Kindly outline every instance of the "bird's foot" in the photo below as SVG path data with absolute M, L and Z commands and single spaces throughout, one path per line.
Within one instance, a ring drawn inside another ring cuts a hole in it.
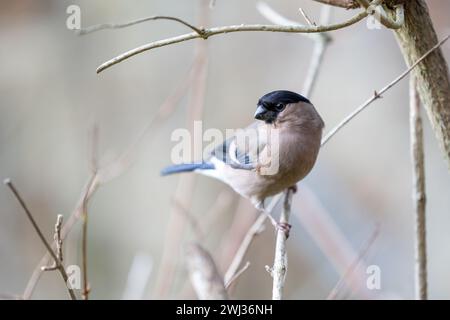
M 286 239 L 289 237 L 290 233 L 290 231 L 292 227 L 289 223 L 285 222 L 277 222 L 273 217 L 269 216 L 271 223 L 274 226 L 275 230 L 280 231 L 284 233 L 286 237 Z
M 297 185 L 294 185 L 288 188 L 289 190 L 290 191 L 291 191 L 295 194 L 297 191 L 298 190 Z
M 293 226 L 286 222 L 278 222 L 276 226 L 276 229 L 283 232 L 285 235 L 286 239 L 289 238 L 291 228 Z

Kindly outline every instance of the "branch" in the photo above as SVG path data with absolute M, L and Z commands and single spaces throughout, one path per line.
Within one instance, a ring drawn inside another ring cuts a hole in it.
M 413 73 L 417 80 L 417 88 L 423 105 L 427 113 L 430 123 L 445 159 L 448 169 L 450 169 L 450 80 L 448 66 L 441 49 L 437 51 L 416 68 Z M 423 0 L 410 0 L 405 2 L 405 23 L 403 27 L 395 31 L 396 37 L 402 51 L 405 62 L 409 66 L 431 48 L 438 40 L 428 9 L 426 2 Z
M 415 77 L 411 75 L 410 82 L 410 131 L 411 147 L 413 186 L 413 192 L 412 196 L 415 210 L 415 227 L 416 231 L 415 250 L 415 295 L 417 300 L 427 300 L 427 259 L 426 236 L 426 213 L 425 209 L 426 205 L 425 176 L 424 160 L 423 137 L 422 121 L 420 113 L 420 103 L 416 85 Z
M 216 27 L 202 30 L 202 36 L 195 32 L 174 37 L 149 43 L 126 52 L 100 65 L 97 69 L 97 73 L 99 73 L 110 67 L 123 61 L 133 56 L 149 50 L 182 42 L 200 38 L 207 39 L 212 36 L 236 32 L 273 32 L 296 33 L 317 33 L 341 29 L 356 23 L 364 18 L 369 14 L 365 11 L 363 11 L 346 21 L 339 23 L 330 25 L 318 26 L 312 26 L 292 25 L 288 26 L 284 25 L 264 25 L 260 24 L 244 25 L 246 24 L 226 26 Z
M 187 22 L 179 18 L 170 16 L 150 16 L 152 17 L 147 17 L 120 24 L 116 24 L 110 23 L 94 25 L 84 29 L 77 31 L 78 35 L 84 35 L 98 31 L 108 29 L 118 29 L 127 27 L 135 25 L 141 23 L 149 21 L 160 20 L 168 20 L 175 21 L 193 30 L 202 38 L 203 32 L 204 32 L 202 28 L 198 28 Z
M 69 295 L 72 300 L 77 300 L 74 291 L 67 285 L 68 281 L 68 276 L 61 262 L 46 239 L 36 222 L 29 209 L 10 179 L 5 179 L 4 183 L 12 192 L 18 201 L 25 212 L 32 225 L 42 242 L 53 259 L 55 263 L 56 267 L 60 273 L 64 281 L 66 287 L 68 291 Z
M 227 282 L 225 282 L 225 289 L 227 289 L 227 291 L 234 282 L 249 268 L 250 264 L 250 262 L 246 262 L 246 263 L 240 270 L 236 272 L 232 278 Z
M 275 253 L 274 263 L 272 268 L 266 266 L 266 268 L 269 272 L 273 278 L 272 300 L 280 300 L 282 299 L 288 265 L 287 251 L 286 246 L 286 241 L 288 237 L 288 233 L 283 230 L 278 229 L 277 233 Z M 290 215 L 293 194 L 294 192 L 292 188 L 285 190 L 285 198 L 283 208 L 280 219 L 280 224 L 288 224 Z
M 58 259 L 62 264 L 63 261 L 63 253 L 62 249 L 63 241 L 61 237 L 61 231 L 63 219 L 63 215 L 58 215 L 54 230 L 54 241 L 56 245 L 56 255 Z M 57 263 L 53 261 L 53 265 L 49 266 L 42 266 L 41 269 L 43 271 L 52 271 L 57 269 Z
M 354 9 L 359 7 L 360 5 L 354 0 L 314 0 L 314 1 L 329 5 L 343 8 L 348 9 Z
M 84 300 L 88 300 L 89 296 L 90 288 L 88 280 L 87 263 L 87 238 L 88 216 L 88 203 L 89 199 L 88 197 L 88 193 L 86 193 L 83 199 L 81 208 L 82 222 L 82 262 L 83 284 L 83 290 L 82 295 Z M 88 184 L 87 190 L 91 189 L 96 181 L 97 173 L 97 168 L 95 165 L 91 180 Z
M 198 244 L 193 244 L 188 247 L 186 254 L 187 264 L 191 281 L 197 295 L 200 300 L 227 300 L 228 298 L 224 283 L 210 254 Z
M 345 118 L 325 136 L 322 140 L 322 146 L 326 144 L 335 134 L 347 124 L 356 116 L 365 109 L 377 99 L 381 98 L 381 95 L 387 91 L 395 85 L 401 80 L 405 77 L 418 65 L 432 53 L 448 40 L 450 37 L 450 35 L 448 35 L 429 50 L 419 59 L 401 74 L 391 82 L 380 90 L 375 92 L 369 99 L 357 108 Z

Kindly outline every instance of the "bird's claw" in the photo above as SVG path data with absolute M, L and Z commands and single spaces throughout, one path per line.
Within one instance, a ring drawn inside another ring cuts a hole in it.
M 289 238 L 291 228 L 293 226 L 286 222 L 278 222 L 276 225 L 276 229 L 283 232 L 285 235 L 287 240 L 288 237 Z

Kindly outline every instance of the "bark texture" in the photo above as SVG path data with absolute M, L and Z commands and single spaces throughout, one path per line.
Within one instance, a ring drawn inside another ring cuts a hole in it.
M 450 84 L 447 64 L 443 56 L 441 49 L 438 49 L 413 70 L 413 75 L 417 80 L 417 89 L 419 93 L 421 101 L 425 108 L 435 134 L 450 170 Z M 405 3 L 405 25 L 401 28 L 395 31 L 396 35 L 406 63 L 410 65 L 420 58 L 425 52 L 435 45 L 438 41 L 431 19 L 429 15 L 428 8 L 424 0 L 412 0 Z

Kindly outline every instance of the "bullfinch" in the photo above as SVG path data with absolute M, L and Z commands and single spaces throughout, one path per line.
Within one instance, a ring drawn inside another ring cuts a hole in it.
M 235 135 L 216 147 L 207 158 L 200 162 L 172 165 L 162 170 L 161 174 L 166 175 L 184 172 L 195 172 L 215 178 L 229 185 L 239 194 L 249 199 L 257 209 L 264 211 L 264 200 L 289 188 L 293 187 L 309 173 L 315 164 L 321 144 L 322 133 L 324 122 L 310 101 L 301 95 L 294 92 L 283 90 L 278 90 L 266 94 L 259 99 L 254 117 L 257 121 L 245 129 L 236 131 Z M 269 215 L 273 224 L 274 219 Z

